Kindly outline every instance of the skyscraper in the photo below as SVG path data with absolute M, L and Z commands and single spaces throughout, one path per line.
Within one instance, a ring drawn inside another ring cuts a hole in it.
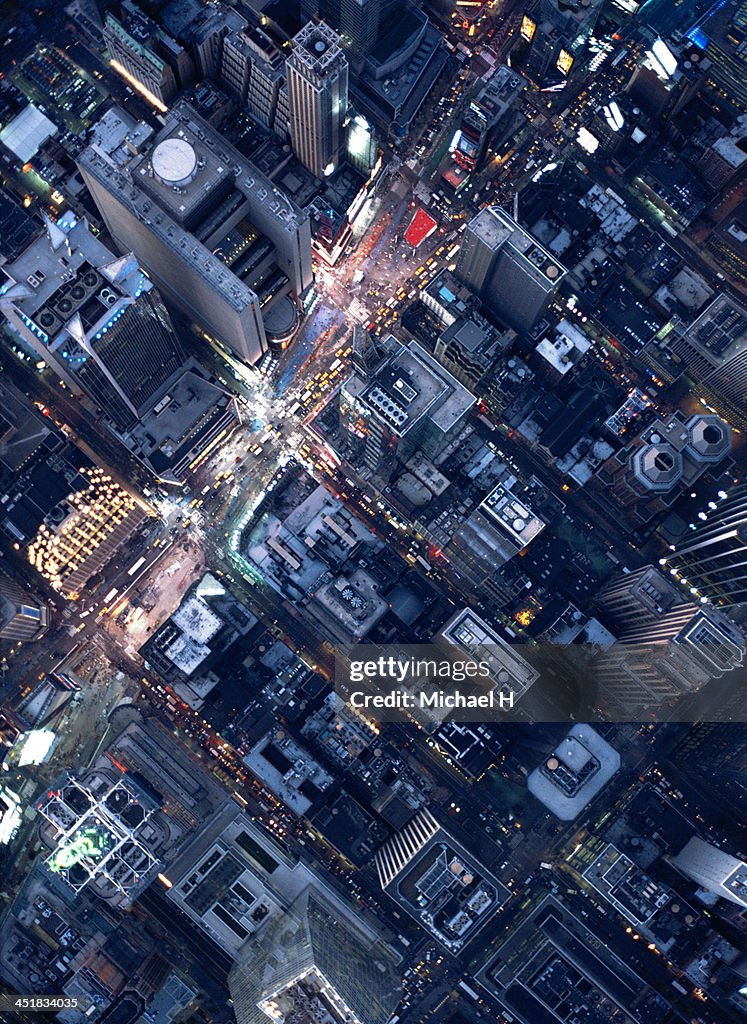
M 140 10 L 133 0 L 122 0 L 120 20 L 111 13 L 107 13 L 103 30 L 104 40 L 114 69 L 141 91 L 158 109 L 165 110 L 168 103 L 178 91 L 194 80 L 194 68 L 191 58 L 186 50 Z
M 123 144 L 121 132 L 103 132 L 79 157 L 80 171 L 112 236 L 122 251 L 133 251 L 160 289 L 238 357 L 254 363 L 273 345 L 281 346 L 289 341 L 298 325 L 304 295 L 312 282 L 310 220 L 290 199 L 184 102 L 172 108 L 162 129 L 156 133 L 144 122 L 134 128 Z
M 747 909 L 747 863 L 729 854 L 708 842 L 694 836 L 671 861 L 677 869 L 704 889 L 742 907 Z
M 358 57 L 365 57 L 378 41 L 382 11 L 386 4 L 380 0 L 301 0 L 301 13 L 307 19 L 317 18 L 334 27 L 340 34 L 344 46 Z
M 692 524 L 692 531 L 684 536 L 673 552 L 660 560 L 663 569 L 669 571 L 673 578 L 696 593 L 722 606 L 731 607 L 747 602 L 747 485 L 743 484 L 730 492 L 719 492 L 719 500 L 710 503 L 708 509 L 700 513 L 697 521 Z
M 308 886 L 284 912 L 279 912 L 240 950 L 228 982 L 238 1024 L 292 1024 L 297 1021 L 324 1021 L 330 1024 L 386 1024 L 399 998 L 399 977 L 394 954 L 373 936 L 357 926 L 354 917 L 341 913 L 339 901 L 331 902 L 317 889 Z
M 713 414 L 698 413 L 687 418 L 678 410 L 649 424 L 633 441 L 606 460 L 599 472 L 598 481 L 610 489 L 616 500 L 625 508 L 627 521 L 631 524 L 647 523 L 657 514 L 667 513 L 684 488 L 691 490 L 699 479 L 727 458 L 731 449 L 731 429 L 721 418 Z
M 348 108 L 348 63 L 341 47 L 340 37 L 324 23 L 309 23 L 294 37 L 292 52 L 287 64 L 292 146 L 297 158 L 318 178 L 330 173 L 339 164 L 345 141 L 343 123 Z
M 616 634 L 619 643 L 603 653 L 598 662 L 598 705 L 605 711 L 618 711 L 633 718 L 640 709 L 651 708 L 702 688 L 707 683 L 738 667 L 744 658 L 745 640 L 741 630 L 717 609 L 691 602 L 689 592 L 650 565 L 631 573 L 618 575 L 602 591 L 597 601 L 598 618 Z
M 469 223 L 465 232 L 456 273 L 464 283 L 481 298 L 486 305 L 508 325 L 518 331 L 528 330 L 545 311 L 566 271 L 558 261 L 510 216 L 497 206 L 483 208 Z
M 475 397 L 429 353 L 414 340 L 405 346 L 391 335 L 377 345 L 367 344 L 354 358 L 354 371 L 339 392 L 341 421 L 348 432 L 362 441 L 361 461 L 372 472 L 387 473 L 393 452 L 404 462 L 419 448 L 430 457 L 440 452 L 462 427 L 470 410 L 475 404 Z
M 55 224 L 46 219 L 46 231 L 34 240 L 15 261 L 2 267 L 7 280 L 0 306 L 10 324 L 45 363 L 49 364 L 75 395 L 87 395 L 118 429 L 125 430 L 139 419 L 161 387 L 182 370 L 186 358 L 161 298 L 132 255 L 116 258 L 90 231 L 85 220 L 78 221 L 69 211 Z
M 473 853 L 442 827 L 427 808 L 423 808 L 377 851 L 375 860 L 379 880 L 383 890 L 451 952 L 455 953 L 462 949 L 490 919 L 494 910 L 509 897 L 509 891 Z
M 726 419 L 743 430 L 747 428 L 747 308 L 738 300 L 725 293 L 720 293 L 684 333 L 674 336 L 669 343 L 670 350 L 684 362 L 687 373 L 696 384 L 696 393 L 704 398 Z
M 139 504 L 102 469 L 97 467 L 80 471 L 87 486 L 70 494 L 56 506 L 41 526 L 28 548 L 29 561 L 54 587 L 70 599 L 77 600 L 91 576 L 98 572 L 145 521 L 148 515 Z
M 273 38 L 259 25 L 245 25 L 224 36 L 220 66 L 220 80 L 227 90 L 237 96 L 251 115 L 265 127 L 284 137 L 288 134 L 280 100 L 285 86 L 285 55 Z
M 650 565 L 631 572 L 618 574 L 602 589 L 596 599 L 596 611 L 621 642 L 647 641 L 653 643 L 670 638 L 691 620 L 698 607 L 690 601 L 687 592 Z
M 0 574 L 0 640 L 29 641 L 37 639 L 46 630 L 48 623 L 48 607 L 37 601 L 12 579 L 4 574 Z

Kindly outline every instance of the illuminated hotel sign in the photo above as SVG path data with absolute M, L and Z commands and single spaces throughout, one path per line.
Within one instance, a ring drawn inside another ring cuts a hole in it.
M 557 69 L 561 71 L 564 75 L 568 74 L 574 62 L 573 56 L 566 49 L 561 49 L 558 54 L 556 65 Z
M 520 34 L 523 39 L 528 42 L 531 42 L 535 34 L 537 25 L 535 21 L 534 21 L 526 15 L 524 15 L 521 22 Z

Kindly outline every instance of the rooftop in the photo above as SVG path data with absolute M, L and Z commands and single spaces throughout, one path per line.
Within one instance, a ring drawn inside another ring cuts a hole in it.
M 513 104 L 516 98 L 526 87 L 526 81 L 509 67 L 503 65 L 498 67 L 468 107 L 468 113 L 478 107 L 482 116 L 486 117 L 489 124 L 495 124 Z
M 406 346 L 392 340 L 392 357 L 368 380 L 363 383 L 360 396 L 378 418 L 385 422 L 395 435 L 403 436 L 426 415 L 444 434 L 475 404 L 475 397 L 432 356 L 415 341 Z
M 481 503 L 480 508 L 489 519 L 500 526 L 520 549 L 526 546 L 539 535 L 545 527 L 545 522 L 531 511 L 529 507 L 515 497 L 510 488 L 501 483 L 496 486 Z
M 747 308 L 740 302 L 726 293 L 721 293 L 709 305 L 690 327 L 687 333 L 687 340 L 703 350 L 717 365 L 726 362 L 747 347 Z
M 576 724 L 548 757 L 542 766 L 536 769 L 528 776 L 528 790 L 554 814 L 562 820 L 573 820 L 602 789 L 618 770 L 621 763 L 620 755 L 596 732 L 588 725 Z
M 139 143 L 134 156 L 131 133 L 125 146 L 117 143 L 118 134 L 111 123 L 104 138 L 99 138 L 80 155 L 79 162 L 82 169 L 93 176 L 180 259 L 191 264 L 199 274 L 218 287 L 231 306 L 239 313 L 256 301 L 256 294 L 182 224 L 192 215 L 197 216 L 201 203 L 217 189 L 236 190 L 249 200 L 265 219 L 269 218 L 278 232 L 295 232 L 306 217 L 289 198 L 185 103 L 180 102 L 168 112 L 166 124 L 154 138 Z
M 0 140 L 17 158 L 21 163 L 25 163 L 33 158 L 46 140 L 57 133 L 58 128 L 50 119 L 30 102 L 21 112 L 0 131 Z
M 317 78 L 323 78 L 347 65 L 347 61 L 342 50 L 338 34 L 324 22 L 308 22 L 293 39 L 291 61 L 292 65 Z
M 440 630 L 438 636 L 476 659 L 484 659 L 490 664 L 492 677 L 499 688 L 512 689 L 518 699 L 538 678 L 538 672 L 498 633 L 474 612 L 469 609 L 464 609 L 451 618 Z
M 146 459 L 162 479 L 169 473 L 179 477 L 185 465 L 192 461 L 195 453 L 211 441 L 217 432 L 231 422 L 234 415 L 229 396 L 218 386 L 205 379 L 188 365 L 171 377 L 149 403 L 150 409 L 129 432 L 134 447 L 141 456 Z
M 469 222 L 468 231 L 476 235 L 491 251 L 496 252 L 505 245 L 510 247 L 524 261 L 529 263 L 539 277 L 547 283 L 553 286 L 559 282 L 567 271 L 551 253 L 547 250 L 526 230 L 498 206 L 489 206 L 484 208 Z
M 546 337 L 537 345 L 536 350 L 553 368 L 563 375 L 569 372 L 581 359 L 591 346 L 590 340 L 577 328 L 564 318 L 557 326 L 552 335 Z

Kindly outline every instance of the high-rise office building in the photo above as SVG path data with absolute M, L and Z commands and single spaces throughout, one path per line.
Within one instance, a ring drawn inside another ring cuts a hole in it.
M 458 953 L 490 919 L 494 911 L 509 895 L 509 891 L 473 853 L 442 827 L 427 808 L 423 808 L 376 852 L 375 861 L 380 884 L 389 896 L 452 953 Z
M 627 574 L 619 574 L 602 590 L 597 600 L 597 610 L 600 620 L 613 631 L 619 641 L 601 656 L 597 664 L 598 704 L 604 710 L 617 710 L 634 717 L 638 709 L 654 707 L 700 689 L 706 684 L 738 667 L 745 656 L 745 639 L 740 629 L 717 609 L 692 602 L 690 593 L 651 565 Z
M 596 599 L 596 611 L 621 642 L 656 642 L 669 639 L 691 620 L 699 607 L 689 600 L 689 594 L 650 565 L 628 573 L 619 573 L 601 590 Z
M 14 580 L 4 574 L 0 574 L 0 640 L 11 641 L 33 641 L 44 633 L 48 625 L 48 607 L 33 598 Z
M 726 419 L 743 430 L 747 428 L 747 307 L 738 300 L 725 293 L 720 293 L 685 332 L 674 335 L 668 347 L 684 364 L 687 373 L 696 384 L 696 393 L 704 398 Z
M 292 857 L 230 801 L 225 802 L 198 831 L 168 872 L 172 883 L 166 897 L 232 959 L 233 967 L 228 980 L 237 1024 L 257 1024 L 325 1021 L 329 1024 L 385 1024 L 398 1001 L 400 984 L 399 957 L 387 946 L 375 921 L 359 909 L 354 909 L 304 862 Z
M 608 458 L 598 470 L 598 479 L 625 509 L 626 519 L 629 524 L 647 523 L 657 514 L 666 514 L 684 490 L 692 490 L 699 479 L 726 460 L 731 450 L 731 429 L 721 418 L 713 414 L 699 413 L 687 418 L 678 410 L 673 413 L 657 419 L 638 434 L 634 440 Z
M 694 836 L 676 856 L 670 861 L 677 869 L 704 889 L 742 907 L 747 909 L 747 863 L 721 850 L 712 844 Z
M 391 456 L 396 453 L 400 461 L 406 461 L 419 449 L 430 457 L 437 455 L 462 427 L 477 399 L 428 352 L 415 341 L 405 346 L 391 335 L 377 346 L 367 341 L 358 330 L 355 343 L 358 350 L 354 357 L 353 372 L 340 390 L 339 398 L 341 421 L 351 436 L 362 440 L 362 461 L 371 472 L 385 472 Z
M 456 275 L 482 299 L 485 304 L 508 325 L 518 331 L 528 330 L 545 311 L 567 270 L 552 255 L 511 217 L 497 206 L 483 208 L 470 222 L 464 234 Z
M 200 80 L 207 78 L 218 79 L 220 72 L 224 42 L 229 33 L 242 29 L 246 24 L 246 19 L 234 8 L 229 8 L 220 3 L 204 6 L 190 23 L 187 35 L 195 60 L 197 76 Z
M 165 813 L 155 794 L 137 781 L 135 773 L 124 772 L 105 761 L 78 779 L 68 773 L 56 782 L 39 807 L 39 832 L 42 842 L 53 851 L 46 858 L 45 867 L 54 879 L 77 896 L 88 886 L 101 898 L 118 906 L 127 905 L 152 881 L 158 865 L 158 855 L 168 843 L 170 836 Z
M 348 63 L 341 46 L 340 37 L 323 22 L 318 24 L 309 23 L 294 37 L 291 55 L 287 62 L 291 136 L 293 150 L 300 161 L 317 177 L 331 173 L 340 162 L 345 142 L 343 126 L 348 106 Z
M 731 607 L 747 602 L 747 485 L 743 484 L 730 492 L 720 492 L 717 500 L 709 504 L 708 508 L 700 513 L 692 528 L 675 547 L 673 552 L 660 560 L 663 571 L 667 571 L 684 587 L 691 588 L 696 594 L 724 607 Z
M 353 70 L 351 85 L 357 111 L 366 117 L 381 134 L 401 139 L 407 134 L 444 68 L 449 56 L 441 34 L 431 23 L 422 5 L 406 0 L 302 0 L 301 9 L 303 18 L 327 24 L 338 33 L 341 44 Z
M 564 0 L 540 0 L 529 8 L 520 23 L 520 30 L 511 54 L 511 64 L 519 70 L 542 91 L 556 91 L 563 88 L 574 64 L 581 62 L 585 55 L 588 43 L 593 34 L 596 23 L 604 5 L 600 0 L 586 0 L 580 3 L 569 3 Z
M 179 90 L 187 86 L 194 79 L 194 69 L 191 57 L 186 50 L 141 11 L 132 0 L 122 0 L 120 20 L 110 12 L 106 15 L 103 33 L 112 66 L 146 96 L 158 109 L 165 110 L 166 106 Z
M 396 878 L 415 858 L 424 847 L 430 842 L 440 829 L 440 825 L 428 808 L 423 808 L 412 820 L 396 833 L 376 852 L 376 867 L 382 889 L 386 890 Z
M 450 147 L 454 163 L 471 172 L 481 163 L 492 140 L 505 129 L 511 120 L 516 99 L 526 87 L 526 81 L 508 66 L 500 65 L 465 108 L 459 127 L 455 133 Z
M 713 4 L 709 9 L 707 17 L 699 19 L 697 27 L 691 30 L 689 36 L 698 48 L 703 49 L 709 61 L 708 80 L 739 112 L 747 111 L 747 59 L 745 43 L 747 39 L 747 3 L 743 0 L 737 2 Z
M 133 252 L 161 290 L 240 359 L 255 363 L 271 345 L 282 346 L 292 337 L 298 324 L 305 294 L 312 283 L 310 220 L 290 199 L 184 102 L 172 108 L 162 129 L 156 133 L 146 124 L 137 125 L 124 141 L 118 132 L 102 133 L 79 157 L 79 169 L 114 240 L 122 250 Z
M 246 25 L 226 35 L 223 41 L 220 68 L 220 80 L 227 90 L 239 98 L 243 106 L 260 124 L 282 136 L 287 136 L 287 125 L 278 114 L 280 97 L 285 81 L 285 60 L 287 55 L 265 29 L 257 25 Z
M 301 0 L 301 15 L 309 20 L 313 18 L 326 22 L 339 32 L 344 46 L 358 57 L 364 57 L 369 53 L 378 40 L 383 9 L 388 5 L 385 0 Z
M 75 395 L 87 395 L 120 430 L 128 429 L 151 404 L 159 390 L 184 367 L 185 355 L 161 298 L 132 255 L 117 258 L 91 233 L 85 220 L 77 220 L 69 211 L 55 224 L 47 219 L 45 231 L 13 262 L 3 266 L 6 283 L 0 306 L 7 320 L 39 358 L 49 364 Z
M 741 815 L 747 793 L 747 732 L 735 716 L 735 721 L 729 724 L 722 722 L 696 722 L 667 756 L 667 760 L 706 796 L 737 816 Z M 735 698 L 735 707 L 741 707 L 742 697 L 740 692 Z
M 148 513 L 101 468 L 83 469 L 80 475 L 86 480 L 87 486 L 70 494 L 56 505 L 27 548 L 29 560 L 36 570 L 69 599 L 77 599 L 91 576 L 98 572 L 145 521 Z
M 229 983 L 237 1024 L 293 1024 L 297 1021 L 323 1021 L 329 1024 L 386 1024 L 399 998 L 399 978 L 394 956 L 384 945 L 356 926 L 354 917 L 340 914 L 340 907 L 326 900 L 322 891 L 309 886 L 294 901 L 286 911 L 278 913 L 240 951 L 229 979 Z

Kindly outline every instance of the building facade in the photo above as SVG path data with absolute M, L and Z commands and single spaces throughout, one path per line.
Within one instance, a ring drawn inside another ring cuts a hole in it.
M 341 915 L 338 907 L 327 901 L 321 891 L 310 886 L 299 895 L 287 910 L 278 914 L 240 952 L 228 981 L 238 1024 L 266 1024 L 270 1021 L 288 1024 L 296 1020 L 325 1021 L 331 1024 L 386 1024 L 398 1001 L 399 974 L 393 954 L 380 942 L 356 926 L 351 917 Z
M 348 106 L 348 63 L 341 46 L 340 37 L 324 23 L 309 23 L 294 37 L 291 55 L 287 62 L 291 139 L 294 152 L 303 165 L 317 177 L 328 175 L 339 165 L 345 144 L 343 125 Z
M 712 844 L 694 836 L 672 860 L 672 864 L 681 872 L 708 892 L 721 897 L 747 909 L 747 863 L 721 850 Z
M 2 268 L 7 280 L 0 306 L 7 320 L 39 358 L 49 364 L 75 395 L 87 395 L 118 429 L 124 430 L 133 425 L 162 386 L 182 369 L 186 357 L 161 298 L 132 255 L 116 258 L 90 231 L 85 220 L 78 221 L 69 211 L 56 224 L 46 220 L 46 231 L 29 246 L 16 261 Z
M 136 127 L 123 145 L 120 138 L 107 148 L 105 139 L 85 150 L 79 158 L 79 169 L 113 238 L 122 250 L 133 252 L 160 289 L 217 340 L 239 358 L 253 364 L 273 345 L 282 346 L 291 338 L 299 322 L 304 296 L 312 283 L 310 224 L 308 215 L 296 207 L 288 197 L 188 106 L 181 102 L 171 112 L 159 133 L 142 124 Z
M 486 306 L 516 331 L 526 331 L 537 321 L 547 308 L 566 272 L 565 268 L 538 242 L 512 218 L 497 206 L 483 208 L 470 222 L 465 232 L 456 272 L 460 279 L 483 300 Z
M 162 111 L 179 90 L 187 86 L 194 79 L 194 69 L 191 57 L 186 50 L 143 13 L 132 0 L 122 0 L 120 18 L 116 18 L 110 11 L 106 16 L 103 31 L 104 40 L 114 69 L 142 91 Z
M 692 524 L 692 532 L 686 535 L 670 554 L 660 560 L 660 565 L 676 579 L 714 603 L 727 607 L 735 606 L 747 602 L 747 485 L 742 485 L 729 492 L 719 492 L 717 501 Z
M 685 363 L 686 372 L 694 381 L 697 394 L 701 396 L 727 420 L 743 430 L 747 428 L 747 306 L 726 293 L 720 293 L 685 332 L 676 334 L 668 345 L 672 353 Z
M 71 600 L 77 599 L 83 591 L 88 580 L 101 569 L 145 521 L 148 513 L 101 468 L 80 471 L 88 484 L 84 489 L 74 492 L 56 506 L 39 529 L 28 548 L 29 563 L 58 590 Z
M 37 639 L 46 631 L 49 620 L 49 608 L 27 594 L 17 582 L 4 574 L 0 574 L 0 640 L 29 642 Z

